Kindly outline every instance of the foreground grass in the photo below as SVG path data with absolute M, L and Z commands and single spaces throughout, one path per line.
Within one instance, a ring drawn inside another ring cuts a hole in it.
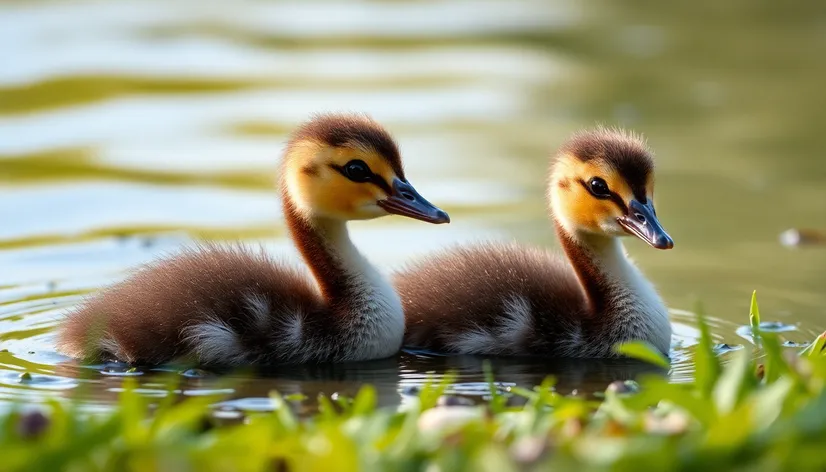
M 544 470 L 554 466 L 562 470 L 612 469 L 617 470 L 823 470 L 826 466 L 826 357 L 823 353 L 826 332 L 799 355 L 788 355 L 772 333 L 761 332 L 757 304 L 752 300 L 752 326 L 756 349 L 738 351 L 724 368 L 713 352 L 708 328 L 700 316 L 701 341 L 696 348 L 696 381 L 691 384 L 671 384 L 657 375 L 641 379 L 640 384 L 612 384 L 601 401 L 558 395 L 550 380 L 532 390 L 514 388 L 505 393 L 496 388 L 491 378 L 491 398 L 486 406 L 453 405 L 443 394 L 448 382 L 427 386 L 404 410 L 376 409 L 375 391 L 367 385 L 352 399 L 320 399 L 319 413 L 308 420 L 298 420 L 288 401 L 273 393 L 277 408 L 275 412 L 250 416 L 241 424 L 217 426 L 209 408 L 215 398 L 193 398 L 177 403 L 173 394 L 150 412 L 147 399 L 127 388 L 116 410 L 106 415 L 87 415 L 59 402 L 51 403 L 41 412 L 13 412 L 0 419 L 0 471 L 71 470 L 247 471 L 352 470 Z M 667 361 L 639 342 L 618 347 L 626 354 L 660 364 Z M 513 407 L 509 397 L 524 398 L 524 406 Z

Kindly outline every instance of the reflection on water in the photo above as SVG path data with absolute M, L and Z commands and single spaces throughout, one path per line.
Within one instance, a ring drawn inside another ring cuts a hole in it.
M 481 398 L 487 391 L 480 358 L 405 351 L 396 358 L 368 363 L 294 367 L 223 375 L 180 367 L 131 371 L 119 365 L 80 366 L 54 352 L 52 328 L 84 294 L 121 278 L 134 266 L 177 250 L 195 238 L 240 240 L 297 258 L 281 226 L 277 197 L 271 189 L 275 164 L 289 129 L 315 111 L 364 110 L 388 125 L 400 142 L 409 175 L 421 192 L 452 214 L 453 224 L 437 227 L 391 219 L 353 224 L 354 242 L 386 270 L 441 246 L 481 239 L 516 239 L 546 246 L 556 245 L 545 214 L 543 188 L 547 153 L 573 130 L 599 122 L 629 126 L 645 133 L 658 156 L 658 210 L 677 247 L 665 254 L 630 240 L 628 249 L 673 306 L 672 381 L 687 381 L 692 373 L 691 350 L 697 337 L 691 309 L 699 298 L 709 313 L 720 356 L 752 342 L 745 324 L 750 290 L 758 289 L 764 318 L 795 350 L 826 326 L 826 248 L 814 245 L 790 249 L 778 243 L 778 235 L 790 227 L 826 231 L 825 138 L 821 126 L 826 120 L 825 11 L 814 2 L 780 6 L 736 0 L 726 3 L 696 2 L 690 7 L 641 0 L 583 5 L 565 0 L 467 1 L 426 2 L 215 2 L 195 8 L 185 3 L 121 1 L 4 2 L 0 8 L 0 55 L 7 66 L 0 70 L 0 316 L 0 405 L 19 399 L 38 401 L 57 395 L 82 398 L 87 409 L 105 408 L 122 388 L 123 378 L 135 378 L 145 396 L 164 396 L 171 376 L 180 395 L 227 394 L 216 412 L 269 409 L 268 391 L 307 394 L 310 409 L 318 393 L 353 394 L 362 383 L 376 384 L 381 404 L 396 405 L 428 379 L 456 371 L 455 392 Z M 530 386 L 553 374 L 561 391 L 594 392 L 617 379 L 666 374 L 636 362 L 492 359 L 492 368 L 500 385 Z
M 449 372 L 456 379 L 447 392 L 481 400 L 490 392 L 484 373 L 484 359 L 474 356 L 445 356 L 429 353 L 405 351 L 397 357 L 369 362 L 292 366 L 236 372 L 215 372 L 172 366 L 150 369 L 135 368 L 120 364 L 79 365 L 70 359 L 48 367 L 56 374 L 35 373 L 22 377 L 18 372 L 6 372 L 0 375 L 0 399 L 12 400 L 24 393 L 29 401 L 50 398 L 56 394 L 82 398 L 85 403 L 93 407 L 114 402 L 121 391 L 123 378 L 135 378 L 139 383 L 139 393 L 151 397 L 164 397 L 171 390 L 182 396 L 221 395 L 230 398 L 220 403 L 221 409 L 256 410 L 272 408 L 268 393 L 275 389 L 285 396 L 300 394 L 306 397 L 303 406 L 313 411 L 318 395 L 335 395 L 354 396 L 363 384 L 374 385 L 380 405 L 403 404 L 405 397 L 417 394 L 419 387 L 429 381 L 439 381 Z M 662 369 L 635 360 L 566 360 L 494 358 L 489 360 L 500 388 L 515 386 L 530 388 L 540 383 L 549 375 L 557 378 L 556 390 L 567 393 L 602 391 L 611 381 L 633 379 L 643 375 L 667 375 Z

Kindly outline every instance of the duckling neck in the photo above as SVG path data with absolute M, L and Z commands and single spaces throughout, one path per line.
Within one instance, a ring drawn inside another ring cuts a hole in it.
M 374 267 L 364 257 L 351 242 L 345 222 L 323 217 L 307 217 L 301 214 L 290 200 L 286 197 L 283 204 L 285 217 L 293 239 L 318 284 L 319 288 L 333 315 L 348 323 L 357 351 L 352 358 L 389 356 L 395 353 L 401 345 L 404 329 L 404 319 L 401 302 L 390 282 Z
M 344 221 L 316 216 L 308 217 L 301 215 L 292 202 L 285 202 L 284 213 L 294 242 L 317 282 L 324 298 L 332 304 L 339 305 L 351 298 L 360 297 L 365 289 L 378 287 L 365 287 L 365 281 L 370 285 L 382 284 L 391 287 L 390 283 L 361 255 L 350 239 L 348 230 Z
M 603 327 L 606 335 L 626 339 L 640 339 L 648 341 L 667 354 L 670 344 L 671 329 L 666 307 L 652 285 L 628 258 L 622 244 L 618 238 L 583 233 L 569 234 L 557 221 L 556 228 L 559 239 L 581 283 L 592 319 Z

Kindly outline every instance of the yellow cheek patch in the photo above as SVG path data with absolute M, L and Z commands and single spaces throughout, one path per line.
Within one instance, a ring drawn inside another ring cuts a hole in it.
M 621 210 L 612 200 L 596 198 L 587 187 L 591 179 L 595 177 L 602 178 L 606 183 L 610 191 L 614 192 L 627 202 L 633 195 L 629 186 L 612 168 L 597 161 L 583 162 L 576 158 L 570 157 L 561 161 L 554 170 L 554 178 L 557 185 L 555 190 L 557 206 L 556 210 L 578 229 L 582 229 L 594 232 L 602 232 L 602 223 L 621 216 Z
M 566 205 L 566 212 L 569 219 L 576 223 L 577 226 L 583 228 L 596 232 L 600 230 L 600 223 L 606 219 L 618 217 L 620 212 L 616 205 L 612 201 L 596 199 L 583 188 L 582 191 L 577 193 L 574 197 L 567 200 Z
M 314 205 L 323 212 L 331 215 L 346 216 L 356 211 L 362 206 L 371 202 L 375 202 L 376 199 L 371 190 L 372 185 L 355 183 L 343 177 L 333 179 L 329 182 L 315 194 Z
M 356 159 L 364 161 L 372 173 L 380 175 L 390 184 L 395 175 L 384 159 L 374 153 L 347 147 L 321 149 L 316 155 L 314 162 L 317 173 L 293 172 L 295 184 L 291 187 L 298 189 L 302 200 L 316 213 L 346 219 L 357 219 L 362 217 L 365 207 L 375 206 L 376 202 L 387 197 L 385 191 L 375 184 L 368 182 L 361 183 L 352 181 L 335 169 L 334 166 L 344 167 L 349 162 Z
M 370 182 L 361 183 L 352 181 L 335 169 L 336 166 L 343 167 L 349 162 L 356 159 L 364 161 L 372 173 L 382 177 L 389 186 L 397 176 L 386 160 L 373 151 L 348 147 L 331 147 L 309 140 L 293 144 L 283 168 L 287 190 L 301 209 L 309 214 L 324 215 L 344 219 L 358 219 L 376 217 L 376 203 L 389 195 L 379 186 Z

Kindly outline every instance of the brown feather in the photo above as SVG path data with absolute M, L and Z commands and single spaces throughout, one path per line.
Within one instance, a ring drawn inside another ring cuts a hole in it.
M 532 318 L 533 334 L 524 340 L 518 352 L 506 352 L 510 354 L 558 354 L 554 339 L 564 334 L 563 330 L 573 322 L 585 319 L 589 316 L 583 292 L 573 271 L 563 259 L 540 249 L 510 244 L 487 243 L 470 247 L 458 247 L 438 253 L 396 274 L 394 282 L 405 309 L 406 323 L 405 344 L 442 351 L 453 351 L 452 343 L 457 336 L 480 328 L 488 333 L 501 327 L 506 301 L 515 296 L 523 297 L 529 302 Z M 496 352 L 498 346 L 491 346 L 491 350 Z
M 132 363 L 162 363 L 188 354 L 190 349 L 183 337 L 182 330 L 187 327 L 216 318 L 226 323 L 239 334 L 243 346 L 252 352 L 267 345 L 268 333 L 257 326 L 248 305 L 250 297 L 261 296 L 272 307 L 278 307 L 273 316 L 299 311 L 322 314 L 323 301 L 306 272 L 276 262 L 263 252 L 237 247 L 232 248 L 213 245 L 184 250 L 181 254 L 149 264 L 122 282 L 100 292 L 69 313 L 59 333 L 58 346 L 61 351 L 73 357 L 92 359 L 103 357 L 115 358 Z M 114 340 L 120 352 L 101 352 L 98 348 L 101 337 Z M 278 320 L 272 320 L 271 326 L 278 326 Z

